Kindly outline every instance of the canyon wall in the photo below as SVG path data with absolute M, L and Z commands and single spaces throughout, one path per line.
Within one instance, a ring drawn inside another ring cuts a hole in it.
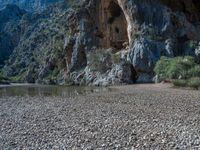
M 200 1 L 195 1 L 179 0 L 175 2 L 174 1 L 160 0 L 106 0 L 108 1 L 100 0 L 93 1 L 90 1 L 88 8 L 91 22 L 94 21 L 93 26 L 85 27 L 91 29 L 88 33 L 96 33 L 95 36 L 91 34 L 91 37 L 85 37 L 85 39 L 91 38 L 95 46 L 102 48 L 113 48 L 123 52 L 126 48 L 126 44 L 128 43 L 129 48 L 127 56 L 125 59 L 132 64 L 138 75 L 138 82 L 152 82 L 154 74 L 153 69 L 156 63 L 160 58 L 162 56 L 172 57 L 190 55 L 197 58 L 197 49 L 200 38 L 199 17 L 200 8 L 199 7 Z M 85 52 L 87 53 L 88 49 L 86 48 Z
M 199 45 L 200 37 L 200 2 L 197 0 L 179 0 L 175 1 L 169 0 L 84 0 L 81 4 L 69 9 L 60 11 L 55 11 L 59 20 L 58 22 L 56 17 L 49 16 L 45 18 L 55 23 L 51 25 L 51 29 L 59 33 L 59 37 L 63 44 L 59 51 L 52 49 L 47 56 L 40 47 L 44 49 L 52 47 L 56 44 L 58 37 L 51 39 L 49 38 L 44 42 L 49 46 L 39 43 L 41 38 L 35 38 L 36 42 L 32 43 L 32 48 L 26 41 L 31 41 L 32 34 L 37 35 L 43 34 L 42 37 L 49 37 L 50 33 L 47 28 L 44 29 L 41 27 L 46 23 L 41 20 L 37 25 L 38 29 L 43 29 L 37 31 L 31 28 L 34 31 L 27 30 L 26 37 L 16 49 L 15 56 L 21 55 L 23 51 L 29 48 L 33 51 L 37 51 L 38 55 L 32 60 L 37 61 L 40 53 L 44 54 L 45 62 L 37 62 L 35 66 L 30 65 L 31 62 L 22 63 L 25 68 L 32 68 L 25 71 L 28 75 L 32 74 L 30 70 L 34 70 L 34 77 L 33 81 L 42 81 L 45 77 L 49 77 L 48 73 L 58 70 L 59 74 L 55 77 L 55 83 L 61 83 L 57 78 L 59 75 L 62 79 L 62 84 L 66 78 L 73 79 L 73 83 L 80 84 L 80 83 L 96 85 L 104 85 L 139 82 L 153 82 L 155 74 L 153 70 L 156 63 L 162 56 L 170 57 L 183 56 L 189 55 L 194 57 L 198 62 L 200 57 Z M 18 74 L 19 69 L 11 67 L 16 61 L 15 57 L 11 57 L 10 62 L 4 68 L 5 72 L 12 68 L 16 70 L 15 74 Z M 117 63 L 113 63 L 111 60 L 113 56 L 119 58 Z M 55 7 L 45 13 L 51 14 L 52 11 L 60 9 Z M 64 13 L 65 20 L 60 19 Z M 90 67 L 94 64 L 96 64 L 99 63 L 96 67 Z M 54 42 L 53 46 L 47 43 Z M 25 52 L 23 57 L 27 57 Z M 62 27 L 62 30 L 56 27 Z M 100 67 L 103 71 L 98 70 Z M 65 32 L 60 33 L 64 29 Z
M 123 48 L 123 44 L 124 42 L 128 42 L 127 25 L 126 19 L 122 10 L 117 1 L 115 0 L 110 1 L 106 0 L 101 0 L 96 3 L 96 31 L 95 35 L 98 41 L 99 41 L 99 45 L 102 47 L 107 48 L 113 47 L 121 49 Z

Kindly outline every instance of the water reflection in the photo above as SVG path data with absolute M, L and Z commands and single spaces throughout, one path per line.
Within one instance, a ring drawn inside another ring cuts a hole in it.
M 0 94 L 1 98 L 3 96 L 55 96 L 68 97 L 72 97 L 80 95 L 84 95 L 96 92 L 102 92 L 111 91 L 111 89 L 110 88 L 102 87 L 90 87 L 72 86 L 60 86 L 42 85 L 34 85 L 26 84 L 28 85 L 22 84 L 15 84 L 13 85 L 9 85 L 5 86 L 5 85 L 0 86 Z

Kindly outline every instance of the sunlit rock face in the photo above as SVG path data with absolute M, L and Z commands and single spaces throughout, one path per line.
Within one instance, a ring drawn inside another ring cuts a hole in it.
M 27 10 L 28 11 L 41 11 L 43 10 L 48 6 L 57 2 L 60 2 L 64 0 L 0 0 L 0 9 L 1 9 L 7 5 L 8 4 L 14 4 L 18 6 L 23 9 Z
M 134 40 L 133 36 L 139 32 L 137 31 L 143 31 L 148 28 L 153 28 L 156 30 L 154 34 L 157 35 L 155 34 L 162 36 L 164 39 L 175 36 L 183 36 L 183 33 L 189 39 L 198 40 L 200 39 L 199 35 L 196 34 L 198 29 L 193 27 L 200 21 L 200 1 L 196 0 L 175 0 L 177 1 L 169 0 L 139 0 L 141 1 L 135 0 L 118 0 L 118 2 L 123 11 L 125 15 L 128 26 L 128 30 L 129 40 Z
M 100 0 L 96 2 L 96 18 L 97 18 L 95 30 L 95 37 L 98 42 L 99 42 L 99 46 L 102 47 L 106 48 L 113 47 L 121 49 L 123 47 L 123 43 L 128 42 L 127 23 L 125 16 L 120 6 L 119 5 L 117 0 Z

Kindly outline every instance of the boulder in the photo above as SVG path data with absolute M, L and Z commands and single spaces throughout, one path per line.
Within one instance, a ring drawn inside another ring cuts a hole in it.
M 93 81 L 92 85 L 98 86 L 102 86 L 115 85 L 130 84 L 135 83 L 137 78 L 137 74 L 134 68 L 131 64 L 125 63 L 121 63 L 123 64 L 114 65 L 111 70 L 108 71 L 104 74 L 98 74 L 95 79 L 91 80 L 92 81 Z
M 142 38 L 135 40 L 135 41 L 132 47 L 130 48 L 128 56 L 128 60 L 133 64 L 133 66 L 137 72 L 150 73 L 152 72 L 154 67 L 156 63 L 160 58 L 161 54 L 162 51 L 165 50 L 164 44 L 162 43 L 157 42 L 143 38 Z

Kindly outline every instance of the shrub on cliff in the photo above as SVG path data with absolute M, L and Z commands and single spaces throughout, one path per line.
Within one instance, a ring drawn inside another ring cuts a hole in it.
M 88 66 L 90 67 L 91 71 L 98 71 L 102 73 L 105 73 L 109 68 L 110 70 L 112 66 L 111 57 L 112 59 L 111 53 L 103 49 L 98 49 L 100 50 L 97 50 L 88 54 L 87 61 L 88 59 Z
M 83 6 L 84 1 L 74 0 L 68 0 L 67 3 L 69 7 L 77 9 L 77 8 L 81 7 L 82 4 Z
M 111 69 L 113 64 L 119 64 L 121 61 L 120 54 L 113 54 L 110 49 L 98 49 L 100 50 L 96 50 L 88 54 L 87 61 L 88 59 L 88 66 L 90 67 L 91 71 L 98 71 L 102 73 L 105 73 L 107 70 Z

